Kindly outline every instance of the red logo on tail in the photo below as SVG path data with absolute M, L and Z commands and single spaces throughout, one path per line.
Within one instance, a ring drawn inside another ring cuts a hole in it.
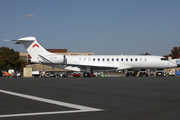
M 35 46 L 39 48 L 39 45 L 38 44 L 34 44 L 33 47 L 34 49 Z

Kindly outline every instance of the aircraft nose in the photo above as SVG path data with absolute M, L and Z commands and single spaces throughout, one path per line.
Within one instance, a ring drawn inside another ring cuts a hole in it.
M 177 64 L 176 64 L 172 62 L 168 62 L 168 67 L 173 67 L 171 68 L 176 67 L 177 67 Z

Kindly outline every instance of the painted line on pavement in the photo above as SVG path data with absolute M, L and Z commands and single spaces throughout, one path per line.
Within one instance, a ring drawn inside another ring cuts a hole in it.
M 38 101 L 52 104 L 56 105 L 61 106 L 77 109 L 78 110 L 62 111 L 46 112 L 29 113 L 15 114 L 0 115 L 0 117 L 14 117 L 27 116 L 42 115 L 58 114 L 69 113 L 87 112 L 103 111 L 104 110 L 100 109 L 89 107 L 84 106 L 75 104 L 73 104 L 65 102 L 58 101 L 44 98 L 34 96 L 30 95 L 23 94 L 9 91 L 3 90 L 0 89 L 0 92 L 3 93 L 16 96 L 29 99 Z

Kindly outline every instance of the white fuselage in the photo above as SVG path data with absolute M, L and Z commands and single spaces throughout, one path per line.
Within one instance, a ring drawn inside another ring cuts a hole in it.
M 66 55 L 66 63 L 62 63 L 63 60 L 58 60 L 63 55 L 55 54 L 51 54 L 50 57 L 45 57 L 54 64 L 51 65 L 53 66 L 69 70 L 78 71 L 85 71 L 88 69 L 86 68 L 91 69 L 94 71 L 99 71 L 116 70 L 120 70 L 133 68 L 144 69 L 142 68 L 149 69 L 155 69 L 162 68 L 160 69 L 176 67 L 176 64 L 173 63 L 161 56 L 156 56 L 138 55 Z M 44 60 L 38 60 L 42 62 Z M 60 61 L 62 62 L 57 62 Z

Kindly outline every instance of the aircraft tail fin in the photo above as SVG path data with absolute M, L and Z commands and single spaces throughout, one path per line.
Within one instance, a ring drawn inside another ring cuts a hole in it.
M 23 44 L 27 51 L 30 55 L 32 58 L 36 58 L 36 60 L 38 56 L 39 57 L 38 55 L 40 54 L 43 55 L 52 54 L 49 52 L 41 46 L 38 42 L 35 37 L 23 37 L 25 38 L 21 38 L 16 40 L 12 40 L 12 41 L 16 41 L 15 45 L 16 44 Z

